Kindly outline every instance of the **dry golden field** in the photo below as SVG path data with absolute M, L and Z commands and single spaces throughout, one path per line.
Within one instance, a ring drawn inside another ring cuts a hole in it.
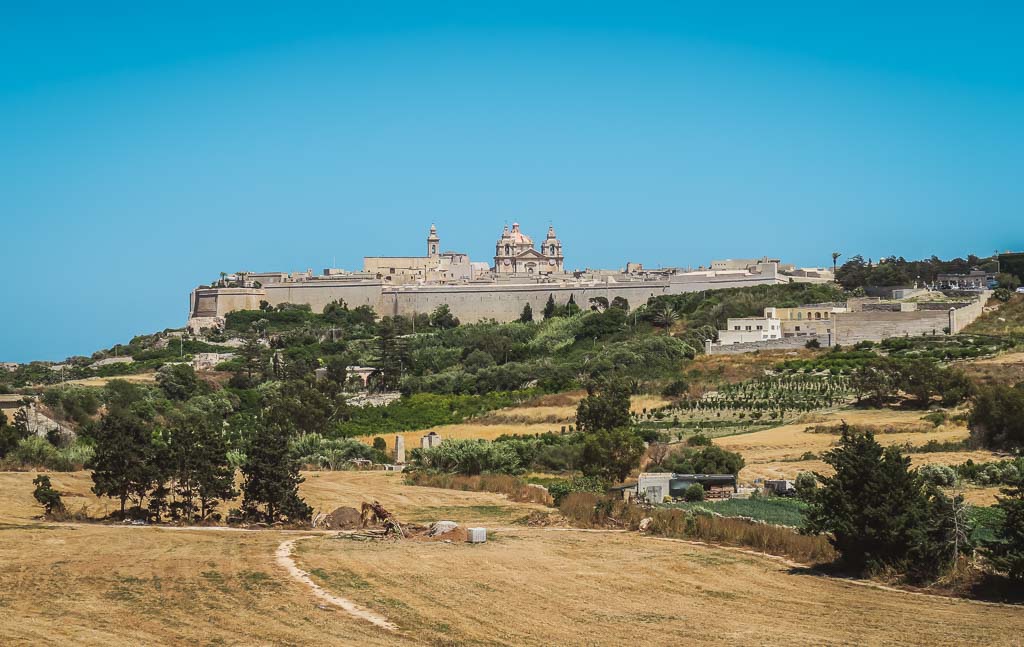
M 978 383 L 984 385 L 992 385 L 999 384 L 1012 385 L 1024 381 L 1024 352 L 1011 352 L 995 356 L 995 357 L 958 362 L 957 366 L 965 371 L 965 373 Z
M 399 475 L 379 472 L 309 473 L 302 493 L 322 510 L 375 498 L 407 520 L 452 519 L 495 529 L 487 545 L 404 542 L 362 543 L 336 537 L 335 533 L 134 527 L 38 522 L 30 493 L 32 473 L 0 473 L 0 643 L 109 645 L 276 644 L 398 645 L 406 644 L 589 645 L 654 644 L 684 641 L 701 644 L 841 644 L 1014 645 L 1024 636 L 1024 613 L 1021 609 L 898 592 L 810 575 L 779 560 L 726 549 L 648 538 L 633 533 L 592 533 L 560 529 L 533 529 L 511 524 L 536 506 L 511 503 L 497 495 L 404 486 Z M 314 584 L 380 615 L 398 627 L 394 632 L 379 628 L 315 597 L 310 586 L 291 578 L 274 556 L 284 541 L 296 541 L 292 557 Z M 54 484 L 69 500 L 101 509 L 89 492 L 88 473 L 52 474 Z
M 968 429 L 961 423 L 947 424 L 931 429 L 931 424 L 921 420 L 922 412 L 883 410 L 840 410 L 815 415 L 814 419 L 820 422 L 790 424 L 752 433 L 716 438 L 715 443 L 727 449 L 738 452 L 744 457 L 746 465 L 740 473 L 741 482 L 752 483 L 756 478 L 793 479 L 802 471 L 830 472 L 831 468 L 820 460 L 799 460 L 806 451 L 820 456 L 838 442 L 838 434 L 805 432 L 808 427 L 838 423 L 843 420 L 852 425 L 876 425 L 904 429 L 928 429 L 928 431 L 913 431 L 876 434 L 876 439 L 883 445 L 903 444 L 922 445 L 930 440 L 943 441 L 962 440 L 968 438 Z M 995 460 L 999 457 L 992 452 L 980 450 L 910 454 L 914 465 L 937 463 L 952 465 L 971 459 L 977 462 Z M 964 492 L 967 501 L 979 505 L 992 505 L 999 488 L 970 487 Z
M 154 371 L 149 373 L 129 374 L 120 376 L 106 377 L 93 377 L 66 381 L 63 384 L 90 387 L 105 387 L 110 381 L 117 380 L 122 380 L 134 383 L 151 384 L 156 382 L 156 375 Z
M 430 431 L 434 431 L 446 439 L 478 439 L 491 440 L 505 434 L 539 434 L 551 431 L 557 432 L 564 426 L 575 424 L 576 405 L 585 395 L 584 390 L 547 396 L 543 396 L 530 404 L 496 410 L 469 422 L 435 427 L 430 429 L 381 435 L 387 443 L 388 452 L 393 451 L 395 435 L 404 436 L 406 451 L 420 446 L 420 439 Z M 639 395 L 631 397 L 631 408 L 635 412 L 666 405 L 670 401 L 659 396 Z M 359 438 L 365 442 L 372 443 L 373 435 Z

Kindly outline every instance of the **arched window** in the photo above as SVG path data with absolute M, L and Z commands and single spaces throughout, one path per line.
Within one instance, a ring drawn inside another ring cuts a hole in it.
M 506 244 L 505 247 L 505 253 L 507 256 L 510 252 L 510 246 Z
M 555 245 L 551 245 L 550 247 L 550 251 L 551 255 L 554 255 L 555 253 Z
M 815 313 L 815 318 L 816 320 L 820 320 L 821 318 L 821 313 L 819 312 L 817 313 Z

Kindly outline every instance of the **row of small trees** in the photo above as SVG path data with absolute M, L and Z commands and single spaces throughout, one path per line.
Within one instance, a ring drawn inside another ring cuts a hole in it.
M 878 408 L 902 392 L 910 396 L 919 406 L 928 407 L 936 397 L 941 398 L 942 405 L 955 406 L 971 396 L 975 387 L 963 372 L 955 368 L 941 367 L 933 361 L 925 359 L 900 360 L 886 357 L 879 357 L 858 367 L 849 378 L 849 384 L 859 401 L 865 401 Z
M 160 521 L 166 519 L 190 522 L 211 518 L 221 503 L 235 498 L 240 493 L 235 489 L 236 461 L 240 458 L 242 504 L 239 512 L 242 517 L 268 522 L 308 520 L 312 511 L 298 495 L 299 465 L 289 450 L 289 440 L 296 433 L 294 426 L 270 413 L 261 419 L 253 419 L 251 429 L 247 430 L 244 456 L 230 453 L 224 434 L 222 413 L 195 403 L 174 412 L 166 426 L 157 427 L 131 406 L 113 406 L 94 431 L 95 455 L 86 467 L 92 470 L 93 493 L 113 498 L 119 502 L 118 516 Z

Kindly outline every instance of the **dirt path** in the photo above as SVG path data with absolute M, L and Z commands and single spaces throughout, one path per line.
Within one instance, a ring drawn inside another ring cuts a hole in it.
M 277 549 L 275 555 L 277 564 L 285 569 L 293 579 L 308 586 L 316 596 L 325 602 L 342 609 L 355 618 L 365 620 L 383 629 L 394 632 L 398 630 L 397 626 L 382 616 L 359 606 L 349 600 L 329 593 L 311 580 L 308 573 L 300 569 L 292 558 L 291 553 L 295 543 L 304 539 L 315 538 L 314 534 L 283 541 Z

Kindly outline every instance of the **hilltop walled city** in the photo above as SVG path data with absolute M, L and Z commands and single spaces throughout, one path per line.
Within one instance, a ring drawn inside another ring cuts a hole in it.
M 349 307 L 369 306 L 380 316 L 414 316 L 445 304 L 464 322 L 493 319 L 500 322 L 516 320 L 526 303 L 539 312 L 551 295 L 559 305 L 571 300 L 583 305 L 592 297 L 622 298 L 639 305 L 652 297 L 713 289 L 794 282 L 823 283 L 832 281 L 832 271 L 820 268 L 798 268 L 774 258 L 719 260 L 694 270 L 675 268 L 646 269 L 642 264 L 629 262 L 620 270 L 588 269 L 566 270 L 562 244 L 551 225 L 539 249 L 525 232 L 517 222 L 505 227 L 496 243 L 492 263 L 472 261 L 466 253 L 443 250 L 436 226 L 431 226 L 426 241 L 424 257 L 364 257 L 362 272 L 328 268 L 317 274 L 313 272 L 238 272 L 224 276 L 210 285 L 197 287 L 191 294 L 189 328 L 195 330 L 220 326 L 227 312 L 258 309 L 262 301 L 274 307 L 283 303 L 307 304 L 317 313 L 328 304 L 342 299 Z
M 313 272 L 235 272 L 191 291 L 188 329 L 195 333 L 222 328 L 227 313 L 293 304 L 307 305 L 315 312 L 321 312 L 328 304 L 342 302 L 350 307 L 368 306 L 379 316 L 415 317 L 444 305 L 462 322 L 517 320 L 526 305 L 539 313 L 550 297 L 558 306 L 572 302 L 584 306 L 597 297 L 608 303 L 618 298 L 639 306 L 654 297 L 721 289 L 794 283 L 827 284 L 834 281 L 832 268 L 798 267 L 774 258 L 712 260 L 705 268 L 645 268 L 642 263 L 627 262 L 623 269 L 566 269 L 563 244 L 550 225 L 539 248 L 517 222 L 501 231 L 491 263 L 472 261 L 467 253 L 443 250 L 436 225 L 431 225 L 425 243 L 426 255 L 414 257 L 364 256 L 362 272 L 328 268 L 317 274 Z M 706 339 L 706 352 L 747 352 L 763 348 L 798 347 L 814 336 L 825 346 L 880 340 L 888 337 L 959 331 L 982 314 L 983 292 L 991 286 L 993 274 L 979 273 L 939 277 L 946 287 L 969 288 L 977 293 L 957 300 L 928 298 L 929 290 L 924 285 L 892 291 L 882 297 L 855 297 L 840 303 L 805 304 L 796 308 L 766 308 L 762 316 L 730 319 L 716 340 Z

